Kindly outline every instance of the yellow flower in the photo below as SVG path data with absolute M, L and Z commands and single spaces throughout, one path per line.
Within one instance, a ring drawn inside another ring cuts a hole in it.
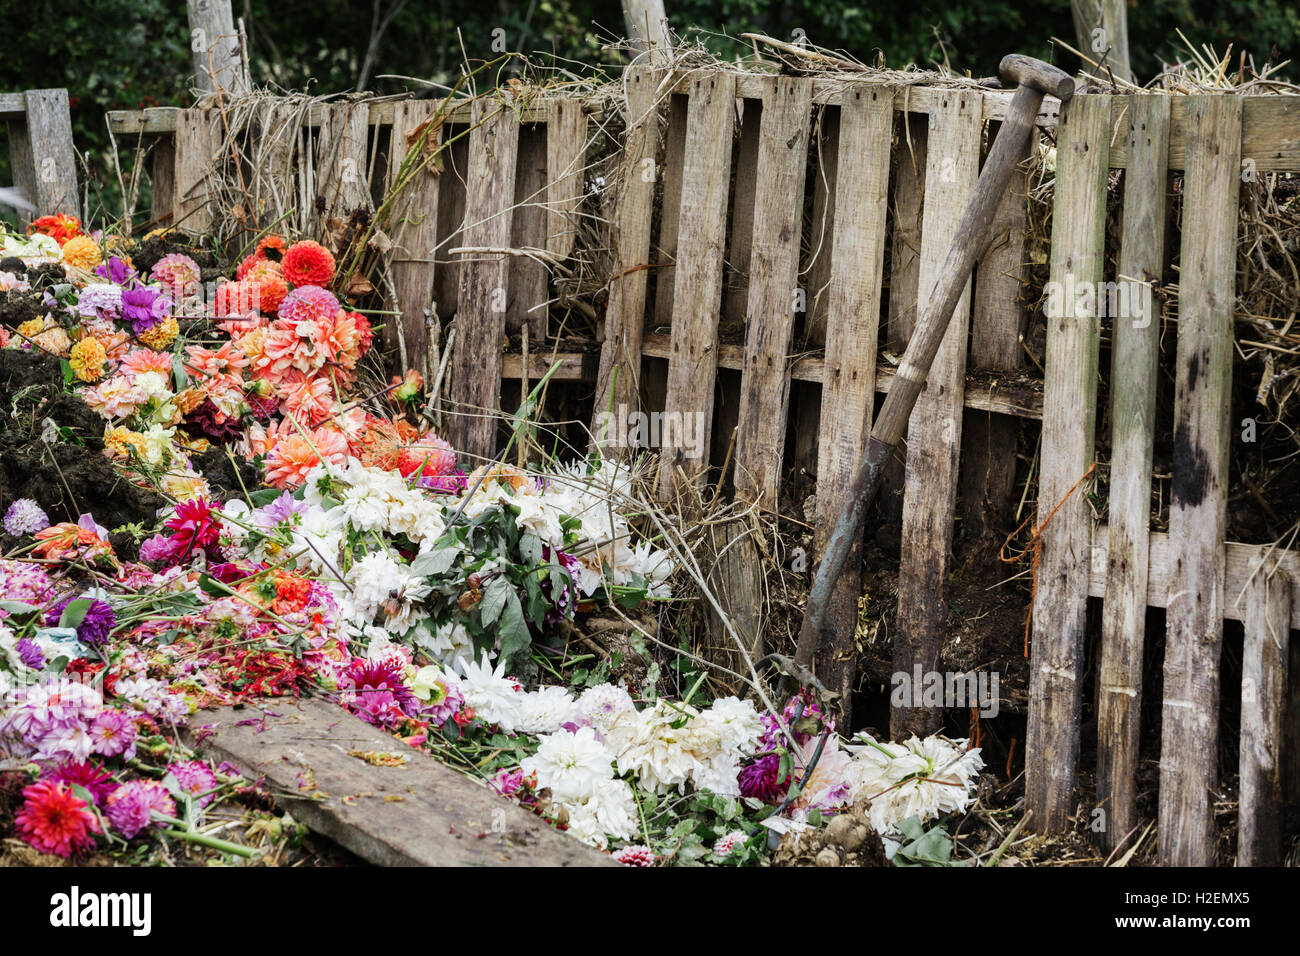
M 93 239 L 85 235 L 81 235 L 68 240 L 62 248 L 62 255 L 64 263 L 81 269 L 90 270 L 102 263 L 102 254 L 100 248 Z
M 45 318 L 27 320 L 17 327 L 17 331 L 19 335 L 29 339 L 34 338 L 42 332 L 45 328 Z
M 147 346 L 156 350 L 164 350 L 173 342 L 179 332 L 178 322 L 174 316 L 169 316 L 146 331 L 138 335 L 138 339 Z
M 209 494 L 209 490 L 206 480 L 199 475 L 169 473 L 161 478 L 160 484 L 165 492 L 177 500 L 182 501 Z
M 86 382 L 97 381 L 103 374 L 103 365 L 107 357 L 104 347 L 94 336 L 85 336 L 72 346 L 69 358 L 70 364 L 77 377 Z
M 144 237 L 144 242 L 156 237 L 166 240 L 171 234 L 173 230 L 163 227 L 162 227 L 149 231 Z
M 145 445 L 144 437 L 139 433 L 122 426 L 106 426 L 104 438 L 105 450 L 111 457 L 122 458 L 128 458 L 128 448 L 133 448 L 137 456 L 142 456 Z

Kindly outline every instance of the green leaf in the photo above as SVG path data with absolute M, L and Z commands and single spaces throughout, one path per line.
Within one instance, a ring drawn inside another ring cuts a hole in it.
M 448 572 L 461 552 L 453 543 L 418 555 L 411 563 L 411 572 L 423 576 L 441 575 Z
M 69 603 L 64 609 L 60 617 L 58 626 L 65 628 L 76 628 L 80 626 L 93 603 L 90 598 L 77 598 Z
M 278 499 L 284 493 L 282 489 L 268 488 L 262 488 L 251 491 L 248 495 L 248 499 L 253 507 L 262 507 L 271 503 Z
M 537 535 L 531 532 L 526 532 L 519 539 L 519 554 L 531 565 L 539 565 L 543 559 L 543 543 Z
M 511 582 L 505 577 L 497 577 L 488 584 L 484 591 L 483 597 L 479 605 L 480 618 L 485 627 L 493 624 L 501 615 L 506 605 L 508 597 L 514 596 L 514 588 Z M 518 604 L 518 600 L 515 596 L 515 603 Z
M 0 608 L 6 612 L 11 616 L 21 617 L 31 614 L 39 610 L 36 606 L 19 601 L 18 600 L 0 600 Z
M 531 644 L 531 633 L 525 620 L 517 594 L 512 589 L 508 589 L 505 606 L 502 612 L 499 626 L 501 642 L 501 657 L 508 667 L 516 655 L 527 650 Z

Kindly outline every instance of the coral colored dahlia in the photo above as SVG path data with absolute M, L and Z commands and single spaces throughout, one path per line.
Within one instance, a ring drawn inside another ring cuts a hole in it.
M 319 243 L 311 240 L 305 240 L 292 244 L 284 253 L 282 263 L 284 278 L 295 287 L 310 286 L 325 286 L 333 279 L 335 268 L 335 261 L 333 255 Z
M 13 820 L 18 836 L 39 851 L 67 858 L 90 849 L 94 846 L 94 835 L 100 832 L 99 823 L 86 802 L 74 795 L 70 785 L 42 780 L 23 789 L 24 805 Z

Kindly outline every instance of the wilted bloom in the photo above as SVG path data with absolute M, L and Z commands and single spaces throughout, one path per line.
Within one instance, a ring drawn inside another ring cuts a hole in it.
M 76 627 L 78 637 L 83 643 L 97 647 L 103 644 L 111 631 L 116 625 L 116 616 L 110 605 L 100 599 L 68 598 L 53 607 L 46 615 L 46 622 L 49 627 L 59 626 L 59 621 L 65 610 L 74 600 L 89 600 L 90 604 L 82 620 Z

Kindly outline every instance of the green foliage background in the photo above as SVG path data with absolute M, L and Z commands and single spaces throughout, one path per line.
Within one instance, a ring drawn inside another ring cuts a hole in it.
M 0 0 L 6 38 L 0 45 L 0 92 L 65 85 L 71 97 L 75 142 L 84 151 L 111 213 L 115 180 L 107 153 L 106 110 L 185 104 L 190 57 L 185 5 L 177 0 Z M 697 30 L 713 50 L 728 57 L 746 54 L 748 48 L 730 37 L 753 30 L 788 39 L 799 29 L 815 44 L 847 51 L 868 62 L 879 49 L 888 65 L 947 63 L 952 69 L 991 76 L 1001 55 L 1015 50 L 1051 59 L 1051 35 L 1074 41 L 1068 0 L 1000 0 L 941 2 L 930 0 L 789 0 L 666 0 L 675 30 Z M 626 61 L 608 42 L 624 31 L 618 0 L 406 0 L 379 45 L 369 88 L 384 92 L 429 87 L 380 75 L 393 74 L 446 83 L 454 77 L 463 52 L 471 58 L 491 58 L 493 38 L 503 38 L 506 48 L 537 54 L 577 73 Z M 234 14 L 247 24 L 255 81 L 321 93 L 348 90 L 356 85 L 377 4 L 336 0 L 234 0 Z M 1144 80 L 1183 50 L 1174 30 L 1179 27 L 1194 42 L 1249 51 L 1257 60 L 1291 58 L 1300 46 L 1300 7 L 1291 0 L 1146 0 L 1129 4 L 1129 30 L 1135 70 Z M 0 183 L 8 183 L 7 149 L 0 149 Z M 381 12 L 395 0 L 378 0 Z M 1073 57 L 1056 57 L 1073 69 Z

